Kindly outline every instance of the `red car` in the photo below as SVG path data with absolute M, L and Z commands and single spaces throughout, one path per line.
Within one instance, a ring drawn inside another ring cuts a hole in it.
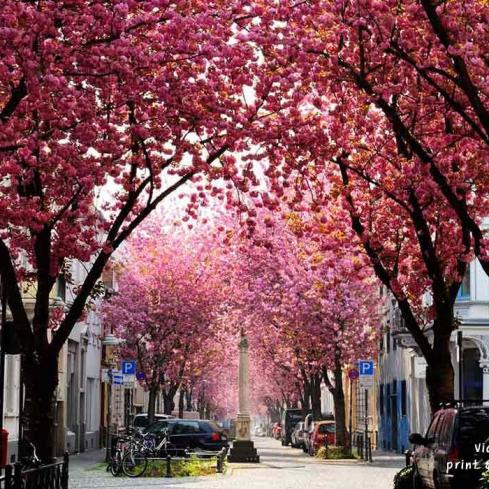
M 336 428 L 334 421 L 321 421 L 315 423 L 314 429 L 312 435 L 312 444 L 310 447 L 310 455 L 314 455 L 322 446 L 329 445 L 335 445 L 336 438 L 335 434 Z
M 272 434 L 273 438 L 277 440 L 281 438 L 281 434 L 282 430 L 281 426 L 279 422 L 275 422 L 272 429 Z

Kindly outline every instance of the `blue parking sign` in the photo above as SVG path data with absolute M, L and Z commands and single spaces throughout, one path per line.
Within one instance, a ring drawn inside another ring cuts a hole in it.
M 373 376 L 374 374 L 374 362 L 371 360 L 359 360 L 358 363 L 358 368 L 360 376 Z
M 121 370 L 124 375 L 135 375 L 136 373 L 136 361 L 132 360 L 128 361 L 122 361 L 121 364 Z

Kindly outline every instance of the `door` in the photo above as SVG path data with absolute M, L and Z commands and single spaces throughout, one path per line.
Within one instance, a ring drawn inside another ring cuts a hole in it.
M 390 398 L 391 402 L 391 420 L 392 424 L 391 437 L 391 446 L 393 451 L 398 451 L 398 404 L 397 385 L 397 381 L 392 381 L 392 393 Z
M 447 463 L 448 455 L 453 443 L 453 435 L 455 416 L 455 410 L 445 410 L 440 418 L 439 425 L 437 429 L 438 435 L 438 441 L 436 449 L 434 451 L 434 463 L 433 472 L 439 474 L 447 472 Z
M 173 424 L 171 435 L 171 441 L 177 448 L 194 450 L 199 447 L 199 439 L 201 435 L 200 429 L 198 421 L 184 420 L 186 421 L 179 421 Z
M 418 472 L 426 488 L 434 489 L 433 480 L 433 471 L 434 467 L 433 452 L 437 445 L 437 433 L 440 416 L 438 413 L 433 419 L 427 432 L 425 437 L 427 442 L 425 446 L 418 447 L 415 452 L 415 461 Z
M 397 395 L 393 395 L 391 398 L 392 427 L 391 434 L 391 446 L 393 451 L 398 451 L 398 426 L 397 399 Z

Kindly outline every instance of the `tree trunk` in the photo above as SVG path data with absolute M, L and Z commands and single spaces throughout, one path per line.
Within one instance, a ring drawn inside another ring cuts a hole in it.
M 178 409 L 179 413 L 178 416 L 179 418 L 183 418 L 184 406 L 185 391 L 186 392 L 183 388 L 180 389 L 179 402 Z
M 148 425 L 152 424 L 154 421 L 155 417 L 156 401 L 159 390 L 159 387 L 156 385 L 152 385 L 150 388 L 149 392 L 148 409 Z
M 427 359 L 426 382 L 429 395 L 430 406 L 433 413 L 440 409 L 441 404 L 453 402 L 454 398 L 454 372 L 451 358 L 450 347 L 450 334 L 445 333 L 443 334 L 435 334 L 432 357 Z
M 310 404 L 311 396 L 311 386 L 309 381 L 305 380 L 304 379 L 303 386 L 303 393 L 301 397 L 301 402 L 303 411 L 307 411 L 310 409 L 311 403 Z
M 192 404 L 192 391 L 191 389 L 185 391 L 186 406 L 186 410 L 189 411 L 193 411 Z
M 311 392 L 310 390 L 311 398 L 311 407 L 312 411 L 313 419 L 320 420 L 322 415 L 321 410 L 321 390 L 320 386 L 321 382 L 320 374 L 315 374 L 311 376 L 310 380 Z
M 57 356 L 51 355 L 40 357 L 36 355 L 22 355 L 23 380 L 25 387 L 25 398 L 23 414 L 23 433 L 24 439 L 34 444 L 38 455 L 44 462 L 50 463 L 55 455 L 55 434 L 54 430 L 55 422 L 56 390 L 58 382 L 58 367 Z
M 164 414 L 166 414 L 171 415 L 175 408 L 174 396 L 178 390 L 178 386 L 175 386 L 171 385 L 170 387 L 163 389 Z
M 206 402 L 205 405 L 205 419 L 210 419 L 210 406 L 208 402 Z
M 336 445 L 339 446 L 345 447 L 347 443 L 346 422 L 346 412 L 344 391 L 343 387 L 342 368 L 340 361 L 336 358 L 334 374 L 335 386 L 333 394 L 335 416 L 336 436 Z

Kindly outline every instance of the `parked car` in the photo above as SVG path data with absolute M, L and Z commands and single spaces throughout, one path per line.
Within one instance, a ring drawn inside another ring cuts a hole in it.
M 279 422 L 275 422 L 272 429 L 272 435 L 274 439 L 278 440 L 281 438 L 281 434 L 282 428 Z
M 304 416 L 311 412 L 308 410 L 304 410 L 295 408 L 293 409 L 285 409 L 282 414 L 281 423 L 282 429 L 281 438 L 282 446 L 288 446 L 291 442 L 291 438 L 292 432 L 294 428 L 298 422 L 304 421 Z
M 210 420 L 197 420 L 175 419 L 167 419 L 154 423 L 146 429 L 146 432 L 155 434 L 157 438 L 161 437 L 166 429 L 170 437 L 170 443 L 178 450 L 182 450 L 186 449 L 191 450 L 219 451 L 224 447 L 228 447 L 228 437 L 224 430 L 215 422 Z
M 265 427 L 260 426 L 256 426 L 254 432 L 254 436 L 258 437 L 262 437 L 266 436 L 266 432 L 264 428 Z
M 304 422 L 301 422 L 297 423 L 293 431 L 292 430 L 291 441 L 291 446 L 295 448 L 302 448 L 304 443 Z
M 148 413 L 141 413 L 135 415 L 133 419 L 133 427 L 135 430 L 140 432 L 145 430 L 148 426 Z M 167 419 L 175 418 L 173 416 L 164 414 L 154 414 L 154 422 L 161 421 Z
M 312 457 L 322 446 L 329 445 L 335 445 L 336 435 L 336 428 L 335 421 L 320 421 L 314 423 L 314 427 L 311 438 L 311 441 L 309 445 L 309 453 Z
M 484 462 L 489 455 L 484 453 L 484 442 L 489 448 L 489 406 L 447 408 L 440 410 L 435 413 L 425 436 L 418 433 L 411 434 L 409 440 L 415 447 L 412 456 L 414 468 L 414 489 L 452 489 L 463 488 L 467 489 L 476 487 L 480 471 L 470 469 L 466 466 L 455 466 L 455 462 L 472 462 L 477 459 L 481 461 L 480 465 L 484 468 Z M 476 454 L 476 444 L 482 449 Z
M 312 436 L 314 429 L 316 423 L 323 420 L 326 421 L 333 421 L 335 416 L 331 413 L 323 415 L 321 420 L 313 420 L 313 415 L 309 414 L 305 417 L 304 424 L 304 434 L 303 449 L 304 453 L 310 453 L 312 449 Z

